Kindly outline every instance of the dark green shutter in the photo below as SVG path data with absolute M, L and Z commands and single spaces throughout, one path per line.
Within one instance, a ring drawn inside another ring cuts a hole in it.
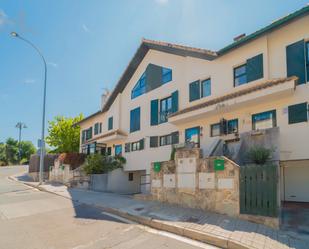
M 137 108 L 136 108 L 130 111 L 130 132 L 132 132 L 140 130 L 140 107 L 139 107 Z
M 158 147 L 158 136 L 151 136 L 150 139 L 150 146 L 151 148 Z
M 300 79 L 298 79 L 298 84 L 302 84 L 306 82 L 305 69 L 305 45 L 304 40 L 301 40 L 286 47 L 286 51 L 287 69 L 287 75 L 288 77 L 292 76 L 296 76 Z
M 172 144 L 178 144 L 179 142 L 179 132 L 177 131 L 178 132 L 173 132 L 172 135 Z
M 172 100 L 172 113 L 174 113 L 178 111 L 178 98 L 179 100 L 178 96 L 178 94 L 179 96 L 178 91 L 174 91 L 176 92 L 173 92 L 171 96 Z
M 143 150 L 144 148 L 144 139 L 142 139 L 139 141 L 140 145 L 140 150 Z
M 151 100 L 151 123 L 150 121 L 151 126 L 157 125 L 158 123 L 159 107 L 159 103 L 158 99 L 154 99 L 156 100 Z
M 302 122 L 307 122 L 308 120 L 308 110 L 307 106 L 308 106 L 307 102 L 303 103 L 297 104 L 296 105 L 292 105 L 288 107 L 288 112 L 289 124 L 297 123 Z
M 189 98 L 190 102 L 195 100 L 200 99 L 200 81 L 197 81 L 190 83 L 189 88 Z
M 260 54 L 247 60 L 246 73 L 247 71 L 247 82 L 250 82 L 258 79 L 263 78 L 263 54 Z
M 108 130 L 112 130 L 113 128 L 113 117 L 109 117 L 108 122 Z

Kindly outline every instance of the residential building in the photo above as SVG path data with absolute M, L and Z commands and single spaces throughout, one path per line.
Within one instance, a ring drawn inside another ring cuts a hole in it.
M 204 156 L 210 155 L 214 145 L 218 139 L 232 141 L 238 138 L 241 134 L 255 130 L 261 131 L 275 127 L 279 128 L 278 146 L 281 169 L 281 200 L 309 202 L 309 193 L 306 185 L 309 181 L 309 125 L 308 121 L 309 81 L 309 5 L 289 15 L 286 16 L 251 34 L 238 37 L 234 42 L 218 51 L 214 51 L 143 39 L 141 44 L 110 96 L 99 111 L 78 123 L 81 127 L 81 151 L 87 153 L 97 152 L 111 154 L 122 154 L 127 160 L 123 173 L 128 175 L 128 181 L 137 180 L 140 184 L 142 192 L 147 192 L 149 181 L 148 176 L 152 162 L 169 160 L 173 144 L 189 142 L 202 149 Z

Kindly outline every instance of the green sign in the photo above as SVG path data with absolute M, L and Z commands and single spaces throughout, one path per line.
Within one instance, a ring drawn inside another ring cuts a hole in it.
M 154 168 L 153 166 L 154 172 L 160 172 L 161 168 L 161 162 L 154 162 Z
M 214 167 L 215 171 L 219 171 L 224 170 L 224 159 L 215 159 L 214 162 Z

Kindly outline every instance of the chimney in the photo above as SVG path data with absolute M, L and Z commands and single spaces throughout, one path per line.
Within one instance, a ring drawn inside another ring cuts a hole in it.
M 106 88 L 104 88 L 104 91 L 102 95 L 101 96 L 101 109 L 102 111 L 110 95 L 110 91 Z
M 246 34 L 244 33 L 236 37 L 235 36 L 233 40 L 235 41 L 233 42 L 236 42 L 244 38 L 245 36 L 246 38 Z

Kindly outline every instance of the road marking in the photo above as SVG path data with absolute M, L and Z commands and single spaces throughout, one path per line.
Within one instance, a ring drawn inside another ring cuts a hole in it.
M 184 237 L 171 233 L 163 231 L 162 231 L 152 228 L 142 225 L 140 225 L 137 223 L 121 217 L 117 215 L 105 212 L 102 213 L 113 218 L 129 224 L 136 224 L 137 226 L 138 227 L 143 230 L 150 233 L 160 235 L 166 237 L 173 238 L 171 239 L 177 240 L 190 245 L 205 249 L 217 249 L 220 247 L 217 247 L 200 242 Z

